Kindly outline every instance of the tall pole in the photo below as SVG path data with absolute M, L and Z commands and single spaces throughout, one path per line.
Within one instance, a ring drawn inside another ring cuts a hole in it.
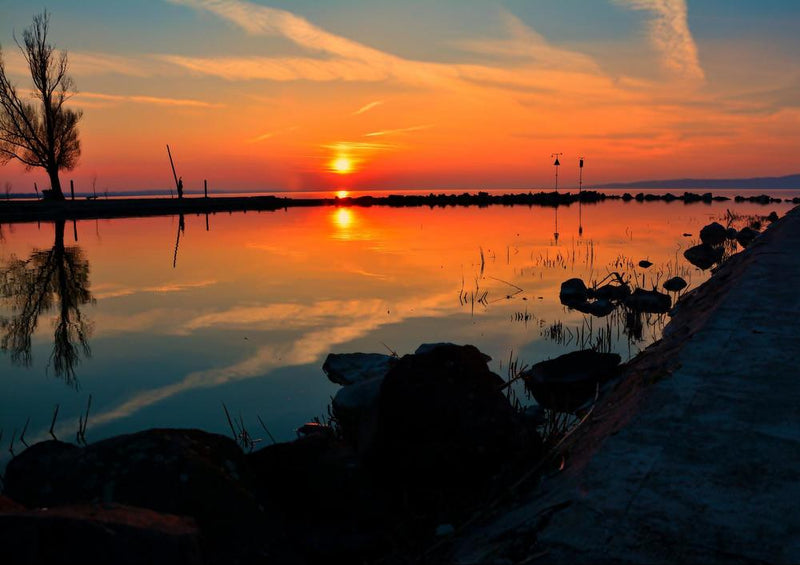
M 176 187 L 176 191 L 178 187 L 178 179 L 171 154 L 170 148 L 168 144 L 166 145 L 170 162 L 173 174 Z
M 555 191 L 557 194 L 558 190 L 558 168 L 560 165 L 559 156 L 564 154 L 560 152 L 556 153 L 551 153 L 551 158 L 555 157 L 554 165 L 555 167 Z
M 581 196 L 582 192 L 582 172 L 584 164 L 584 158 L 580 156 L 579 161 L 579 215 L 579 236 L 582 236 L 583 231 L 582 222 L 582 200 Z

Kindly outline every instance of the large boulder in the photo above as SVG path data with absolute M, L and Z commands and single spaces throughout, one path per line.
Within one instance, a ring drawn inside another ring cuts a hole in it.
M 487 367 L 488 357 L 471 345 L 442 344 L 425 352 L 403 356 L 384 379 L 379 402 L 379 434 L 372 460 L 382 473 L 403 485 L 405 489 L 434 489 L 457 488 L 484 481 L 522 450 L 535 455 L 542 446 L 537 435 L 523 425 L 523 419 L 514 409 L 501 389 L 505 382 Z
M 621 356 L 611 353 L 602 353 L 591 350 L 580 350 L 534 364 L 531 368 L 523 373 L 523 379 L 526 387 L 542 407 L 561 412 L 573 412 L 593 397 L 599 385 L 617 375 Z
M 0 509 L 0 543 L 5 563 L 19 564 L 23 563 L 40 564 L 107 563 L 136 565 L 141 563 L 178 565 L 203 563 L 196 526 L 191 519 L 160 513 L 146 509 L 114 505 L 96 505 L 95 504 L 30 510 L 20 509 L 13 511 Z
M 684 252 L 684 256 L 690 263 L 699 268 L 704 270 L 711 267 L 722 259 L 723 255 L 723 247 L 714 247 L 706 243 L 702 243 L 688 249 Z
M 386 551 L 391 539 L 392 525 L 396 517 L 386 502 L 387 498 L 351 448 L 331 435 L 318 434 L 300 438 L 292 442 L 270 445 L 248 455 L 248 460 L 259 480 L 260 498 L 269 502 L 285 527 L 286 543 L 304 556 L 304 563 L 360 563 L 373 560 Z
M 329 354 L 322 366 L 324 372 L 332 382 L 343 385 L 349 385 L 359 382 L 385 376 L 394 360 L 390 355 L 371 353 L 347 353 L 345 354 Z
M 334 397 L 332 403 L 332 409 L 344 438 L 354 445 L 359 452 L 369 449 L 375 439 L 377 428 L 378 401 L 380 394 L 383 378 L 374 378 L 346 386 L 340 389 Z
M 727 232 L 726 228 L 717 222 L 714 222 L 703 227 L 700 231 L 700 238 L 702 242 L 713 246 L 722 244 L 727 237 Z
M 262 533 L 265 528 L 275 536 L 280 535 L 280 527 L 264 510 L 263 504 L 254 497 L 254 478 L 238 445 L 230 438 L 197 430 L 155 429 L 132 434 L 117 436 L 80 448 L 55 441 L 47 441 L 32 446 L 8 463 L 5 476 L 6 495 L 30 508 L 96 502 L 127 505 L 150 509 L 159 512 L 194 517 L 199 527 L 204 550 L 210 555 L 233 555 L 259 547 L 269 538 Z

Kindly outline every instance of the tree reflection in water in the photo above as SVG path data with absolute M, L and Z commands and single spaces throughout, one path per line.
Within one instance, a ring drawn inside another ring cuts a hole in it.
M 66 247 L 64 243 L 64 219 L 54 222 L 55 238 L 53 247 L 48 250 L 35 249 L 26 261 L 13 256 L 0 269 L 0 298 L 10 306 L 11 318 L 0 317 L 0 349 L 10 352 L 12 362 L 28 367 L 32 362 L 31 347 L 32 336 L 37 327 L 40 315 L 55 310 L 54 344 L 50 359 L 55 375 L 73 386 L 78 386 L 75 369 L 82 356 L 89 357 L 91 352 L 88 340 L 92 330 L 91 324 L 83 318 L 80 307 L 88 303 L 95 303 L 89 288 L 89 264 L 79 246 Z

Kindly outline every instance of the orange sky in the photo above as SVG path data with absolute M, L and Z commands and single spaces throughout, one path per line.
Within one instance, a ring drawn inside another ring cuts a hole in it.
M 792 54 L 799 46 L 791 25 L 799 11 L 790 3 L 773 1 L 759 15 L 747 7 L 727 5 L 724 19 L 712 4 L 679 0 L 615 0 L 607 2 L 566 2 L 559 8 L 543 2 L 444 2 L 436 6 L 344 1 L 321 5 L 310 1 L 257 3 L 234 0 L 148 0 L 138 9 L 52 2 L 51 34 L 57 45 L 68 49 L 79 93 L 72 103 L 85 111 L 81 126 L 83 154 L 78 168 L 61 179 L 75 179 L 79 190 L 90 190 L 95 176 L 97 190 L 168 189 L 172 181 L 165 146 L 169 142 L 187 189 L 200 190 L 205 177 L 215 190 L 273 190 L 441 188 L 550 188 L 553 182 L 552 152 L 563 152 L 560 186 L 577 186 L 577 157 L 586 157 L 586 184 L 659 178 L 772 176 L 797 173 L 800 68 Z M 10 32 L 30 23 L 30 8 L 2 5 L 0 39 L 7 68 L 21 86 L 28 86 Z M 10 181 L 17 192 L 48 182 L 42 172 L 26 173 L 14 163 L 0 170 L 0 185 Z M 763 29 L 775 29 L 769 43 L 763 43 Z M 336 159 L 347 174 L 330 170 Z

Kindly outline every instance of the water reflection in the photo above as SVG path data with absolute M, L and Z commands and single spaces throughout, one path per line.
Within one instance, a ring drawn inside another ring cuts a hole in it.
M 51 249 L 35 249 L 26 260 L 12 255 L 0 271 L 0 298 L 10 306 L 11 316 L 0 318 L 0 328 L 2 332 L 0 347 L 3 351 L 9 351 L 12 362 L 29 367 L 32 361 L 31 348 L 32 336 L 37 327 L 41 315 L 55 310 L 54 343 L 50 361 L 56 376 L 64 379 L 70 385 L 77 386 L 75 367 L 83 355 L 87 357 L 91 355 L 88 339 L 92 331 L 92 326 L 82 315 L 80 306 L 95 302 L 90 291 L 89 264 L 79 246 L 66 247 L 64 241 L 65 222 L 61 220 L 54 223 L 55 233 L 54 243 Z

